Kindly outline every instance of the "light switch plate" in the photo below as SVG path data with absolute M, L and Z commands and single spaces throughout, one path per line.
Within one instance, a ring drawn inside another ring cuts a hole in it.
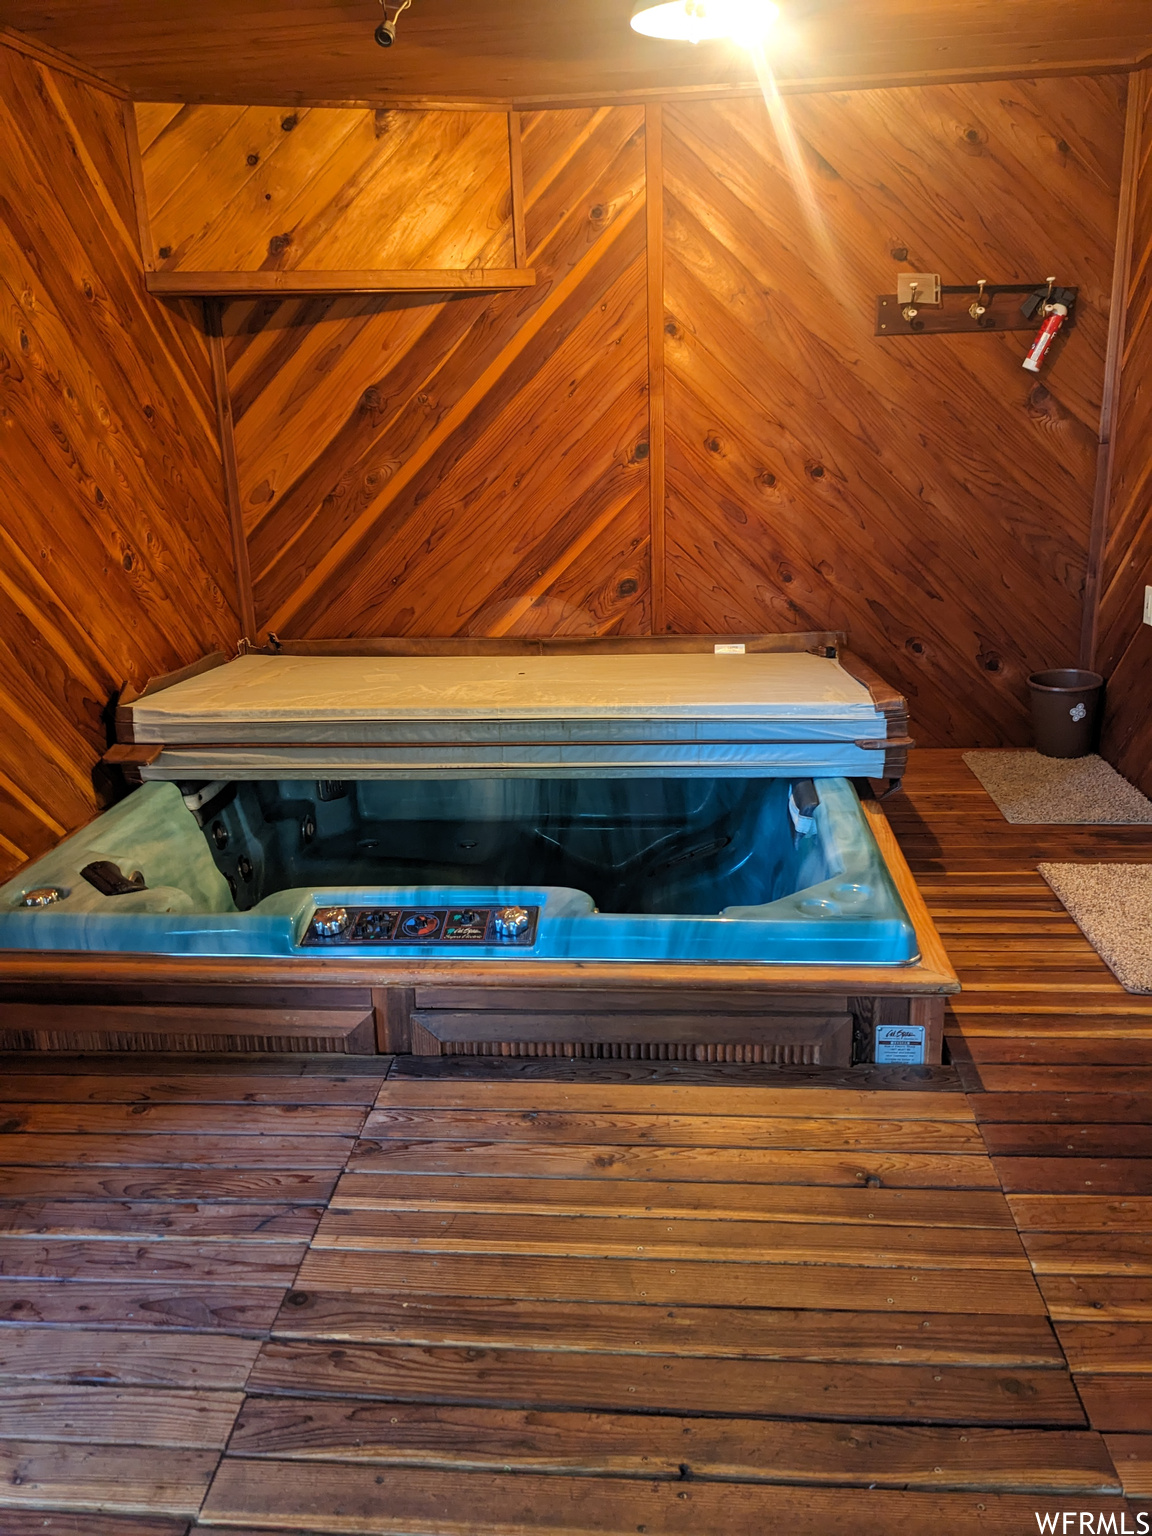
M 897 276 L 897 301 L 901 306 L 911 304 L 936 307 L 941 305 L 941 280 L 939 274 L 931 273 L 899 272 Z M 916 286 L 914 294 L 912 286 L 915 282 Z
M 1143 619 L 1144 624 L 1152 625 L 1152 586 L 1146 586 L 1144 596 Z

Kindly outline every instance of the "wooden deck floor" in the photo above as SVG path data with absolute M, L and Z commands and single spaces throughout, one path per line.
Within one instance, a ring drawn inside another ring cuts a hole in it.
M 1152 1002 L 1122 992 L 1034 871 L 1038 857 L 1152 858 L 1152 829 L 1009 828 L 954 753 L 923 753 L 891 816 L 967 987 L 948 1020 L 954 1069 L 860 1070 L 825 1078 L 765 1069 L 319 1058 L 264 1061 L 6 1059 L 0 1132 L 0 1536 L 186 1536 L 191 1533 L 607 1533 L 877 1536 L 1036 1530 L 1035 1512 L 1152 1513 L 1152 1373 Z

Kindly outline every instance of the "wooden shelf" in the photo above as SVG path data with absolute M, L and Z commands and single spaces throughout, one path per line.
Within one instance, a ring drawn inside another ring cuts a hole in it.
M 146 273 L 146 286 L 151 294 L 173 296 L 236 296 L 273 294 L 285 296 L 333 293 L 365 293 L 479 291 L 520 289 L 535 286 L 536 276 L 534 269 L 510 269 L 298 271 L 265 270 L 240 272 L 152 271 Z

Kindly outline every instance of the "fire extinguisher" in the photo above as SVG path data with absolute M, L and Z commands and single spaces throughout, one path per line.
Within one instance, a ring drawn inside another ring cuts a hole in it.
M 1044 316 L 1043 323 L 1022 364 L 1023 368 L 1034 373 L 1039 373 L 1045 358 L 1055 339 L 1066 322 L 1075 299 L 1075 291 L 1054 288 L 1055 278 L 1049 278 L 1047 289 L 1040 289 L 1031 294 L 1022 306 L 1022 312 L 1030 319 L 1038 312 Z

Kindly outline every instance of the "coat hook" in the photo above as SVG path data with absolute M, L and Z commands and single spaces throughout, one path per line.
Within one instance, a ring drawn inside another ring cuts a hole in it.
M 985 290 L 987 285 L 987 279 L 980 279 L 977 284 L 979 292 L 977 299 L 969 306 L 969 314 L 975 320 L 980 320 L 987 312 L 987 306 Z
M 902 315 L 906 322 L 910 323 L 916 319 L 919 311 L 916 307 L 916 297 L 918 286 L 917 281 L 913 280 L 910 284 L 910 302 L 903 308 Z

